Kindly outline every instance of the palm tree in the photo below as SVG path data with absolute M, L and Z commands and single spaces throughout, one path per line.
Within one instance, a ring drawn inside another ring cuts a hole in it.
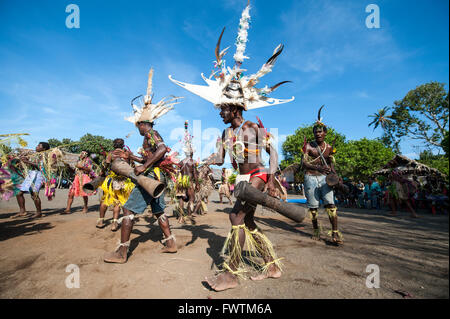
M 387 125 L 391 123 L 391 119 L 390 121 L 391 116 L 386 115 L 386 114 L 390 108 L 391 107 L 385 107 L 377 111 L 379 112 L 372 115 L 370 115 L 368 116 L 374 118 L 373 121 L 367 126 L 372 126 L 370 125 L 374 124 L 374 131 L 380 124 L 382 128 L 385 129 Z

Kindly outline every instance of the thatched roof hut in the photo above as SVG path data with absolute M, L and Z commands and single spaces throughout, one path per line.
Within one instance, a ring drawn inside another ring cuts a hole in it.
M 393 169 L 397 169 L 403 174 L 407 175 L 426 176 L 432 176 L 443 179 L 446 177 L 441 172 L 436 169 L 408 158 L 402 155 L 396 155 L 393 159 L 388 162 L 383 168 L 379 170 L 374 173 L 376 175 L 389 175 Z

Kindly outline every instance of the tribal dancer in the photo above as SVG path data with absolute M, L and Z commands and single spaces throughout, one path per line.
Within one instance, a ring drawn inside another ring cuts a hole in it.
M 181 166 L 177 177 L 175 186 L 176 188 L 176 196 L 178 199 L 178 209 L 180 214 L 179 221 L 181 223 L 185 223 L 184 205 L 184 201 L 188 202 L 187 216 L 193 224 L 194 222 L 192 213 L 195 207 L 195 191 L 198 190 L 198 172 L 193 157 L 195 150 L 192 144 L 192 137 L 188 131 L 188 121 L 185 121 L 185 133 L 183 150 L 186 156 L 186 158 L 180 162 Z
M 208 86 L 192 85 L 174 80 L 169 76 L 173 82 L 211 102 L 221 110 L 220 115 L 225 123 L 231 126 L 223 131 L 221 142 L 217 153 L 211 155 L 206 162 L 210 165 L 223 165 L 226 150 L 230 154 L 233 166 L 241 174 L 236 177 L 236 185 L 240 181 L 246 181 L 259 190 L 263 190 L 267 184 L 268 195 L 274 195 L 274 174 L 277 168 L 277 154 L 270 142 L 270 136 L 259 120 L 259 124 L 244 120 L 243 111 L 292 101 L 294 99 L 284 100 L 270 98 L 266 96 L 285 81 L 270 88 L 266 87 L 261 89 L 255 87 L 261 77 L 272 70 L 275 61 L 283 49 L 282 45 L 277 46 L 273 54 L 257 73 L 249 76 L 244 76 L 240 67 L 243 61 L 246 41 L 250 17 L 248 4 L 241 16 L 238 37 L 236 42 L 237 48 L 234 58 L 236 63 L 233 69 L 225 67 L 225 63 L 223 59 L 226 49 L 220 52 L 220 42 L 223 30 L 216 47 L 216 66 L 218 70 L 212 73 L 210 79 L 203 77 Z M 232 227 L 224 246 L 222 252 L 228 254 L 220 274 L 206 279 L 211 288 L 218 291 L 236 287 L 238 283 L 238 278 L 245 272 L 242 252 L 245 242 L 249 253 L 248 259 L 253 269 L 259 271 L 258 275 L 252 277 L 253 281 L 268 278 L 279 278 L 281 274 L 281 264 L 275 253 L 270 241 L 255 224 L 254 217 L 256 206 L 248 202 L 237 200 L 230 214 L 230 219 Z M 260 151 L 263 147 L 270 155 L 270 171 L 266 171 L 261 161 Z
M 324 140 L 327 133 L 327 126 L 321 122 L 320 113 L 323 107 L 319 109 L 317 121 L 313 128 L 315 140 L 306 144 L 306 137 L 302 151 L 302 166 L 305 171 L 304 179 L 305 191 L 305 195 L 307 199 L 307 206 L 309 210 L 314 230 L 312 238 L 315 240 L 320 240 L 320 229 L 317 218 L 320 200 L 322 200 L 332 226 L 332 230 L 328 233 L 332 236 L 332 241 L 336 244 L 342 244 L 342 235 L 338 229 L 337 208 L 334 203 L 334 198 L 333 189 L 327 184 L 326 179 L 327 175 L 331 173 L 335 173 L 334 162 L 335 162 L 333 154 L 335 153 L 334 146 L 327 144 Z
M 129 196 L 135 185 L 128 177 L 118 175 L 108 168 L 115 158 L 124 157 L 124 140 L 120 138 L 116 138 L 113 142 L 114 150 L 108 154 L 105 160 L 105 170 L 109 171 L 109 173 L 100 187 L 103 191 L 99 213 L 100 215 L 96 227 L 99 228 L 103 228 L 107 225 L 104 222 L 106 212 L 109 206 L 113 205 L 113 221 L 111 227 L 111 231 L 116 231 L 119 227 L 118 221 L 121 207 L 125 204 Z M 125 160 L 130 164 L 130 159 Z
M 20 186 L 24 179 L 25 174 L 20 166 L 20 161 L 16 158 L 10 158 L 7 162 L 5 168 L 0 161 L 0 199 L 7 201 L 12 197 L 15 196 L 19 204 L 19 200 L 17 197 L 20 191 Z
M 153 128 L 154 121 L 172 109 L 174 104 L 179 103 L 176 96 L 166 102 L 164 98 L 156 104 L 152 104 L 152 84 L 153 68 L 149 73 L 148 83 L 146 95 L 143 98 L 143 106 L 139 107 L 133 104 L 134 100 L 142 96 L 137 97 L 132 100 L 132 104 L 134 111 L 134 115 L 125 119 L 136 125 L 139 131 L 140 135 L 144 137 L 143 144 L 143 157 L 138 157 L 127 151 L 126 157 L 143 165 L 135 166 L 134 173 L 138 175 L 142 174 L 150 178 L 156 179 L 166 184 L 167 174 L 171 174 L 170 170 L 165 167 L 172 167 L 172 162 L 169 163 L 170 159 L 165 158 L 165 154 L 169 151 L 159 133 Z M 165 253 L 173 253 L 177 252 L 175 237 L 171 232 L 168 218 L 164 212 L 165 205 L 164 198 L 164 193 L 157 198 L 154 198 L 141 187 L 136 185 L 123 207 L 123 212 L 120 243 L 115 251 L 105 254 L 103 261 L 113 263 L 125 263 L 127 260 L 130 241 L 130 235 L 132 230 L 134 214 L 142 214 L 149 204 L 151 207 L 153 215 L 157 218 L 160 227 L 164 235 L 162 242 L 165 246 L 161 251 Z
M 230 186 L 230 185 L 228 181 L 229 176 L 227 175 L 226 170 L 225 168 L 222 168 L 221 180 L 221 184 L 218 191 L 220 200 L 220 203 L 222 203 L 222 197 L 224 196 L 228 198 L 230 205 L 232 205 Z
M 84 202 L 83 213 L 87 214 L 88 210 L 88 196 L 89 196 L 95 193 L 86 194 L 83 190 L 83 185 L 89 182 L 93 179 L 97 177 L 94 171 L 94 165 L 89 155 L 91 154 L 87 151 L 82 151 L 79 156 L 79 159 L 76 165 L 75 173 L 75 177 L 71 186 L 69 190 L 67 204 L 64 214 L 71 214 L 71 207 L 75 196 L 82 196 Z
M 8 201 L 11 198 L 18 195 L 20 191 L 20 186 L 24 179 L 26 169 L 23 163 L 21 164 L 19 159 L 14 157 L 12 154 L 6 152 L 6 148 L 3 146 L 8 146 L 12 143 L 16 143 L 22 147 L 26 147 L 28 144 L 21 136 L 30 134 L 26 133 L 19 133 L 17 134 L 0 134 L 0 200 Z
M 13 216 L 13 218 L 19 217 L 27 215 L 25 207 L 25 199 L 23 194 L 29 192 L 34 202 L 36 209 L 36 213 L 31 216 L 33 218 L 38 218 L 42 216 L 41 205 L 41 201 L 39 196 L 39 192 L 45 181 L 45 177 L 42 173 L 44 162 L 45 151 L 50 149 L 49 143 L 44 142 L 40 142 L 35 149 L 37 153 L 33 154 L 29 158 L 26 156 L 19 156 L 20 161 L 26 165 L 26 175 L 24 180 L 20 186 L 20 192 L 16 196 L 19 205 L 20 211 L 19 213 Z
M 206 214 L 208 210 L 207 203 L 208 205 L 208 199 L 211 193 L 214 189 L 214 180 L 211 168 L 205 164 L 198 168 L 199 174 L 199 179 L 200 189 L 197 194 L 197 203 L 193 213 L 197 214 Z

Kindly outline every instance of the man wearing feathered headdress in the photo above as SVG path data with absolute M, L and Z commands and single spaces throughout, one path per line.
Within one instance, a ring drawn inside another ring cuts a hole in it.
M 163 183 L 166 183 L 166 173 L 162 169 L 166 154 L 169 150 L 159 133 L 154 128 L 154 121 L 172 109 L 174 104 L 179 103 L 178 98 L 174 97 L 166 101 L 163 99 L 156 104 L 152 104 L 152 86 L 153 68 L 149 73 L 147 91 L 140 108 L 133 102 L 141 96 L 136 97 L 132 101 L 132 105 L 134 112 L 133 116 L 125 119 L 134 124 L 138 128 L 140 135 L 144 137 L 142 157 L 135 156 L 130 152 L 124 152 L 123 158 L 128 158 L 143 165 L 135 166 L 134 173 L 137 175 L 143 174 L 148 177 L 156 179 Z M 114 252 L 108 253 L 104 256 L 104 261 L 114 263 L 125 263 L 127 259 L 129 240 L 133 225 L 134 214 L 142 214 L 149 204 L 151 207 L 153 215 L 157 217 L 160 226 L 165 238 L 161 242 L 166 245 L 161 251 L 167 253 L 175 253 L 177 249 L 174 236 L 171 232 L 168 219 L 164 212 L 165 207 L 164 194 L 157 198 L 153 198 L 140 186 L 136 185 L 123 207 L 124 216 L 118 222 L 122 222 L 120 243 Z
M 262 192 L 267 186 L 268 195 L 275 195 L 274 174 L 278 166 L 277 154 L 270 142 L 270 135 L 258 119 L 259 124 L 244 120 L 243 112 L 252 109 L 289 102 L 295 98 L 284 100 L 269 98 L 268 95 L 287 80 L 270 87 L 259 88 L 255 86 L 264 75 L 272 71 L 273 66 L 277 58 L 283 49 L 282 45 L 277 46 L 272 55 L 256 74 L 246 76 L 241 66 L 244 59 L 249 59 L 244 55 L 247 38 L 247 31 L 250 23 L 249 4 L 243 11 L 240 21 L 238 36 L 236 40 L 236 52 L 233 57 L 235 61 L 234 68 L 227 67 L 223 58 L 228 48 L 220 52 L 220 44 L 224 29 L 219 38 L 215 52 L 216 57 L 215 66 L 217 70 L 212 72 L 209 78 L 202 76 L 207 85 L 205 86 L 188 84 L 175 80 L 169 75 L 169 79 L 178 85 L 207 100 L 220 110 L 220 114 L 224 123 L 231 125 L 223 133 L 216 153 L 210 156 L 206 163 L 214 165 L 223 165 L 226 151 L 231 155 L 232 166 L 240 172 L 235 182 L 246 181 Z M 255 206 L 249 203 L 237 200 L 230 214 L 232 228 L 222 250 L 229 254 L 223 265 L 223 271 L 219 275 L 207 279 L 208 284 L 216 291 L 232 288 L 238 285 L 238 277 L 245 273 L 242 251 L 245 241 L 250 248 L 253 270 L 262 272 L 251 278 L 255 280 L 260 280 L 268 277 L 277 278 L 281 276 L 281 263 L 275 254 L 271 243 L 255 224 L 254 219 Z M 260 153 L 263 148 L 270 154 L 270 169 L 266 170 L 262 162 Z M 258 260 L 259 256 L 263 259 L 263 264 Z
M 307 205 L 314 229 L 312 238 L 316 240 L 320 240 L 320 228 L 318 224 L 318 209 L 320 204 L 322 200 L 332 226 L 330 233 L 333 243 L 338 244 L 342 243 L 342 236 L 338 229 L 337 213 L 337 209 L 334 203 L 334 198 L 333 187 L 339 183 L 339 179 L 336 174 L 334 166 L 334 158 L 333 154 L 335 153 L 334 144 L 330 145 L 324 140 L 328 130 L 326 125 L 322 121 L 320 114 L 323 106 L 319 109 L 317 120 L 313 127 L 313 133 L 316 140 L 306 143 L 306 138 L 302 150 L 302 166 L 305 171 L 304 178 L 305 195 L 307 200 Z
M 187 216 L 190 221 L 194 223 L 193 217 L 193 213 L 195 206 L 195 190 L 199 188 L 198 179 L 198 173 L 195 162 L 193 159 L 193 155 L 195 151 L 194 147 L 192 144 L 192 137 L 188 130 L 188 121 L 185 121 L 185 131 L 183 145 L 183 151 L 186 157 L 179 163 L 180 167 L 176 179 L 175 187 L 176 189 L 176 196 L 178 200 L 178 209 L 180 214 L 179 221 L 181 223 L 185 223 L 184 205 L 184 201 L 188 202 L 187 212 Z

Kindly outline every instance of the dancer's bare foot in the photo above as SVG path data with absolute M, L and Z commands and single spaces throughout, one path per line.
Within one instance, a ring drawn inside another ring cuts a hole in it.
M 42 213 L 41 212 L 37 212 L 30 217 L 32 218 L 38 218 L 42 217 Z
M 206 281 L 213 290 L 218 291 L 222 291 L 228 289 L 234 288 L 238 285 L 238 281 L 237 277 L 229 272 L 223 272 L 216 276 L 208 277 L 205 278 Z
M 186 223 L 184 218 L 182 215 L 180 218 L 179 216 L 178 223 L 183 224 L 185 224 Z
M 389 215 L 392 216 L 397 216 L 397 213 L 395 212 L 390 212 Z
M 333 233 L 332 236 L 332 241 L 335 245 L 339 245 L 343 244 L 343 240 L 339 237 L 338 233 Z
M 71 209 L 70 208 L 66 208 L 64 211 L 64 212 L 61 213 L 63 214 L 70 214 L 71 213 Z
M 192 216 L 188 216 L 188 218 L 191 224 L 194 225 L 196 224 L 196 222 L 194 218 L 194 216 L 190 215 Z
M 161 249 L 161 252 L 164 253 L 176 253 L 177 251 L 177 249 L 175 241 L 172 239 L 171 239 L 166 242 L 166 246 Z
M 410 217 L 411 218 L 417 218 L 419 217 L 415 214 L 411 214 Z
M 252 280 L 257 281 L 262 280 L 268 278 L 272 278 L 276 279 L 281 277 L 281 271 L 275 264 L 271 264 L 269 267 L 267 272 L 266 273 L 258 274 L 260 275 L 250 277 L 251 279 Z
M 313 234 L 311 237 L 312 240 L 319 241 L 320 239 L 320 233 L 319 229 L 314 229 Z
M 99 218 L 97 221 L 96 227 L 101 229 L 102 228 L 103 228 L 107 225 L 104 223 L 104 219 L 103 218 Z
M 88 207 L 84 207 L 82 211 L 82 213 L 87 214 L 88 212 Z
M 119 229 L 119 226 L 116 220 L 115 219 L 112 223 L 111 227 L 111 231 L 115 232 L 116 231 Z
M 125 263 L 127 260 L 127 254 L 128 250 L 126 246 L 122 246 L 117 249 L 117 250 L 113 252 L 107 253 L 104 256 L 104 261 L 108 263 Z
M 12 216 L 10 217 L 13 218 L 13 219 L 27 216 L 27 213 L 25 212 L 20 212 Z

